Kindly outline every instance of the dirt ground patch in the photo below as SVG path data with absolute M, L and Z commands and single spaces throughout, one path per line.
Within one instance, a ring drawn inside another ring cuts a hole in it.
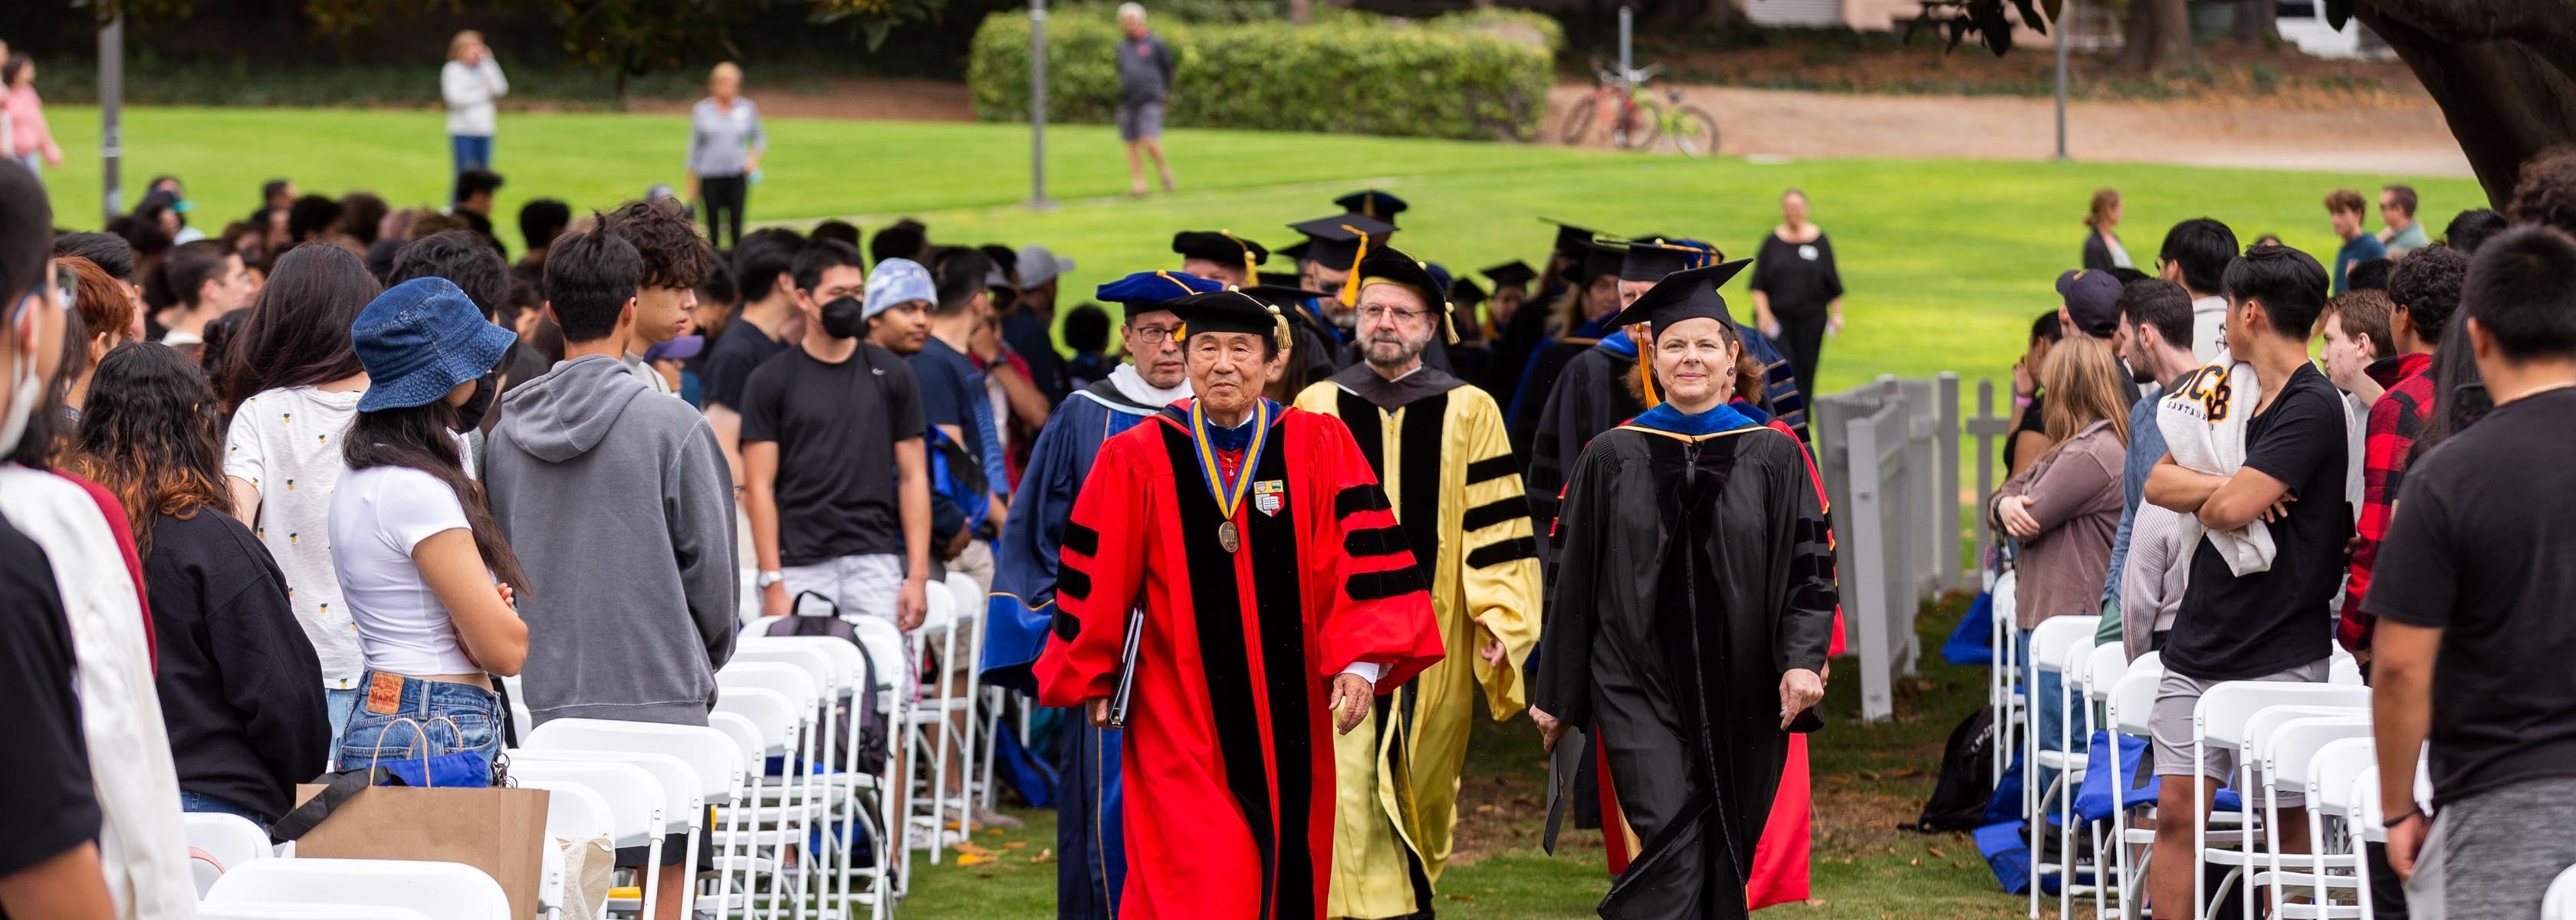
M 828 91 L 760 94 L 756 100 L 763 115 L 779 117 L 920 121 L 972 121 L 971 96 L 965 84 L 930 80 L 897 80 L 845 78 L 832 80 Z M 631 101 L 628 111 L 686 114 L 695 101 L 652 99 Z
M 2334 103 L 2296 92 L 2276 97 L 2223 97 L 2157 101 L 2085 101 L 2069 103 L 2068 152 L 2077 160 L 2319 170 L 2466 177 L 2473 173 L 2438 109 L 2425 95 L 2393 93 L 2333 94 Z M 1917 157 L 2034 160 L 2053 156 L 2055 124 L 2052 99 L 2015 96 L 1871 95 L 1686 85 L 1683 99 L 1708 111 L 1721 127 L 1721 153 L 1757 157 Z M 1585 86 L 1564 84 L 1552 92 L 1547 136 L 1555 138 L 1567 111 L 1591 90 Z

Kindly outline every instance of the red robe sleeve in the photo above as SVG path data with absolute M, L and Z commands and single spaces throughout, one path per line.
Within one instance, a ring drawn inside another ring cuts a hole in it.
M 1326 415 L 1290 410 L 1308 421 L 1303 425 L 1310 531 L 1306 554 L 1310 603 L 1318 590 L 1324 593 L 1319 609 L 1318 676 L 1327 679 L 1354 662 L 1370 662 L 1387 668 L 1375 685 L 1381 694 L 1398 687 L 1444 656 L 1444 648 L 1428 592 L 1413 555 L 1370 465 L 1341 420 Z
M 1154 478 L 1143 468 L 1138 439 L 1124 434 L 1107 440 L 1079 492 L 1070 521 L 1066 523 L 1060 555 L 1055 611 L 1051 625 L 1055 641 L 1047 642 L 1033 668 L 1042 705 L 1061 707 L 1081 705 L 1086 699 L 1107 697 L 1114 693 L 1130 608 L 1139 602 L 1152 509 L 1147 489 Z M 1130 431 L 1152 432 L 1152 425 L 1140 425 Z

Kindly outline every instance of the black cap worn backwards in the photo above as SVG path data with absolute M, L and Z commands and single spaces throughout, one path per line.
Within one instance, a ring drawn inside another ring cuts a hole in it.
M 1274 335 L 1283 348 L 1288 344 L 1284 317 L 1280 308 L 1242 290 L 1227 290 L 1192 295 L 1165 305 L 1182 320 L 1184 337 L 1204 333 L 1241 333 Z
M 1622 281 L 1658 281 L 1672 273 L 1700 267 L 1722 259 L 1722 254 L 1709 244 L 1695 240 L 1657 238 L 1623 241 L 1600 241 L 1604 244 L 1627 247 L 1618 274 Z
M 1642 323 L 1650 324 L 1657 331 L 1688 319 L 1709 318 L 1724 322 L 1732 322 L 1726 303 L 1717 290 L 1750 264 L 1748 258 L 1668 274 L 1606 325 L 1611 329 Z
M 1233 235 L 1229 230 L 1212 231 L 1182 231 L 1175 234 L 1172 244 L 1172 251 L 1188 258 L 1202 259 L 1228 265 L 1243 264 L 1248 276 L 1257 265 L 1266 263 L 1270 251 L 1254 241 Z
M 1357 213 L 1348 213 L 1290 224 L 1290 228 L 1306 236 L 1308 240 L 1282 253 L 1294 251 L 1293 258 L 1339 267 L 1348 266 L 1360 255 L 1363 243 L 1372 248 L 1383 243 L 1395 229 L 1392 224 Z
M 1480 273 L 1492 280 L 1499 287 L 1521 287 L 1537 277 L 1538 272 L 1521 260 L 1510 262 L 1481 269 Z
M 1392 231 L 1396 215 L 1408 209 L 1408 203 L 1392 194 L 1381 190 L 1369 189 L 1342 196 L 1334 200 L 1334 204 L 1350 212 L 1373 218 L 1387 223 Z

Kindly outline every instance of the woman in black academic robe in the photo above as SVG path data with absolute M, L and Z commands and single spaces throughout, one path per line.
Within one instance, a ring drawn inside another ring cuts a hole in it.
M 1605 752 L 1617 801 L 1643 846 L 1599 907 L 1603 917 L 1715 918 L 1746 917 L 1745 887 L 1793 730 L 1812 729 L 1836 603 L 1828 529 L 1796 438 L 1756 423 L 1727 406 L 1739 343 L 1714 288 L 1743 266 L 1739 261 L 1670 275 L 1614 323 L 1653 322 L 1656 377 L 1671 401 L 1594 438 L 1574 465 L 1560 513 L 1557 554 L 1531 710 L 1551 746 L 1569 729 L 1584 729 Z

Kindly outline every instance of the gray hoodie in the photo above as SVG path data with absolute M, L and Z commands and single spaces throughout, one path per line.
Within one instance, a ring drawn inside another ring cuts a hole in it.
M 704 725 L 717 688 L 713 675 L 733 651 L 739 593 L 730 471 L 709 425 L 686 402 L 652 392 L 615 358 L 587 356 L 561 364 L 505 395 L 482 475 L 494 513 L 533 583 L 518 592 L 518 607 L 531 632 L 523 684 L 528 706 L 538 723 L 561 716 Z

